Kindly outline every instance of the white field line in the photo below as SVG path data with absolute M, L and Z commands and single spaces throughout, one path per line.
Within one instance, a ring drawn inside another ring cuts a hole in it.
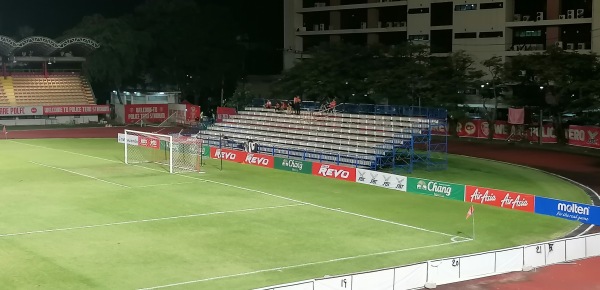
M 282 196 L 258 190 L 248 188 L 211 180 L 185 175 L 177 175 L 177 176 L 201 181 L 238 189 L 250 192 L 253 192 L 272 197 L 289 201 L 295 203 L 312 206 L 317 208 L 349 215 L 376 221 L 395 225 L 408 228 L 426 232 L 451 237 L 459 237 L 459 236 L 409 225 L 391 221 L 382 219 L 338 209 L 331 208 Z M 38 145 L 34 145 L 16 141 L 12 141 L 17 143 L 24 144 L 40 148 L 53 150 L 101 160 L 122 164 L 122 162 L 95 156 L 89 155 L 63 150 Z M 161 170 L 134 165 L 130 165 L 141 168 L 167 174 L 171 174 Z
M 163 285 L 144 288 L 140 288 L 139 290 L 146 290 L 167 288 L 198 283 L 224 279 L 251 275 L 269 272 L 279 271 L 310 266 L 357 259 L 362 258 L 384 255 L 423 249 L 433 248 L 451 245 L 471 241 L 473 240 L 466 240 L 464 241 L 443 243 L 425 246 L 415 247 L 367 254 L 337 258 L 333 259 L 286 266 L 274 268 L 253 271 L 234 274 L 206 278 L 194 280 Z
M 269 207 L 253 208 L 243 209 L 237 210 L 223 211 L 204 213 L 176 216 L 157 218 L 138 220 L 126 221 L 110 223 L 91 225 L 62 228 L 30 231 L 17 233 L 0 234 L 0 238 L 46 233 L 70 231 L 75 230 L 105 227 L 134 224 L 181 219 L 199 217 L 237 213 L 254 212 L 264 210 L 285 208 L 303 206 L 302 204 L 289 204 L 291 205 L 273 206 Z
M 76 175 L 89 178 L 98 181 L 117 186 L 126 188 L 130 188 L 129 186 L 105 180 L 91 176 L 85 174 L 79 173 L 69 170 L 53 166 L 31 161 L 28 161 L 31 163 L 40 166 L 53 169 L 62 171 L 70 173 Z
M 198 182 L 187 182 L 173 183 L 159 184 L 155 184 L 139 186 L 131 186 L 131 188 L 144 188 L 155 187 L 170 186 L 181 185 L 197 183 Z

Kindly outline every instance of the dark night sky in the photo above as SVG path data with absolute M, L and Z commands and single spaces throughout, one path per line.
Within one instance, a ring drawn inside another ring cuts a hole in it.
M 59 36 L 65 31 L 79 23 L 85 15 L 101 14 L 107 17 L 116 17 L 133 12 L 136 6 L 145 2 L 145 0 L 13 0 L 4 2 L 0 9 L 0 35 L 14 36 L 19 26 L 29 26 L 34 28 L 35 34 L 55 38 Z M 283 0 L 263 0 L 259 1 L 241 0 L 195 0 L 201 3 L 212 3 L 228 7 L 238 21 L 240 33 L 248 33 L 250 41 L 266 43 L 272 51 L 273 57 L 278 57 L 282 54 L 275 52 L 283 47 Z M 265 51 L 258 53 L 265 57 Z

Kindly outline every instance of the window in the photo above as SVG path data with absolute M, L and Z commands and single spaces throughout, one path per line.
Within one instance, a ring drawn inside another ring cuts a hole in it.
M 408 10 L 408 14 L 418 14 L 429 13 L 429 8 L 413 8 Z
M 503 32 L 501 31 L 498 31 L 494 32 L 480 32 L 479 34 L 479 38 L 492 38 L 503 37 Z
M 465 32 L 463 33 L 455 33 L 455 39 L 462 39 L 477 38 L 477 33 L 475 32 Z
M 421 35 L 410 35 L 409 38 L 410 41 L 418 41 L 429 40 L 429 36 L 428 34 L 425 34 Z
M 518 37 L 541 37 L 542 35 L 542 31 L 540 30 L 526 30 L 522 31 L 518 31 L 515 36 Z
M 480 9 L 496 9 L 503 8 L 503 2 L 493 2 L 491 3 L 481 3 L 480 5 Z
M 455 11 L 465 11 L 476 10 L 477 8 L 477 4 L 463 4 L 461 5 L 455 5 Z

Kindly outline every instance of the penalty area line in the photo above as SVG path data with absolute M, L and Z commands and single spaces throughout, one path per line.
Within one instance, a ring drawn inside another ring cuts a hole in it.
M 304 206 L 301 204 L 291 204 L 289 205 L 273 206 L 269 207 L 251 208 L 236 210 L 212 212 L 177 216 L 166 217 L 127 221 L 92 225 L 81 226 L 40 230 L 30 231 L 18 233 L 0 234 L 0 238 L 46 233 L 70 231 L 75 230 L 105 227 L 143 223 L 161 221 L 190 218 L 228 214 L 235 213 L 244 213 L 265 210 Z
M 278 267 L 253 271 L 234 274 L 212 277 L 168 284 L 137 289 L 140 290 L 161 289 L 192 284 L 211 281 L 252 275 L 257 274 L 286 270 L 304 267 L 324 264 L 345 261 L 369 257 L 385 255 L 424 249 L 440 247 L 472 241 L 470 240 L 466 240 L 462 241 L 450 242 L 445 243 L 416 247 L 401 249 L 379 252 L 375 253 L 350 256 L 321 261 L 311 262 L 301 264 Z
M 94 180 L 113 185 L 126 188 L 130 188 L 129 186 L 109 181 L 105 180 L 99 178 L 84 174 L 61 168 L 36 162 L 32 161 L 28 161 L 31 163 L 40 166 L 57 170 L 69 173 L 80 176 L 89 178 Z
M 326 210 L 340 213 L 390 224 L 436 234 L 446 236 L 451 238 L 459 236 L 418 227 L 382 219 L 338 209 L 331 208 L 282 196 L 259 190 L 244 187 L 207 179 L 186 175 L 176 175 L 185 178 L 192 179 L 215 184 L 238 189 L 250 192 L 258 193 L 264 195 L 281 199 L 300 204 L 307 205 Z M 68 153 L 91 158 L 100 160 L 109 161 L 109 162 L 123 164 L 122 162 L 114 160 L 80 153 L 59 149 L 13 141 L 13 142 L 30 145 L 36 147 L 46 149 L 56 150 L 61 152 Z M 146 167 L 133 164 L 130 165 L 132 166 L 148 170 L 170 174 L 170 173 L 164 171 Z

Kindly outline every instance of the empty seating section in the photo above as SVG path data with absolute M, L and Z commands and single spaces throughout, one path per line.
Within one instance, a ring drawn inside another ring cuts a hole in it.
M 9 106 L 10 104 L 9 100 L 2 86 L 0 86 L 0 106 Z
M 304 112 L 300 115 L 279 114 L 272 111 L 260 108 L 250 108 L 235 115 L 231 115 L 221 123 L 217 123 L 202 133 L 210 145 L 219 147 L 220 137 L 224 137 L 228 143 L 243 143 L 250 139 L 257 143 L 259 152 L 277 156 L 304 159 L 329 163 L 337 163 L 359 167 L 376 168 L 378 157 L 391 153 L 394 148 L 409 143 L 413 134 L 426 134 L 430 126 L 430 120 L 423 118 L 391 116 L 348 114 L 334 114 L 330 115 L 315 113 Z
M 77 75 L 64 75 L 46 77 L 40 76 L 22 75 L 24 76 L 17 75 L 12 77 L 14 88 L 15 100 L 18 105 L 37 105 L 41 104 L 50 105 L 91 105 L 96 103 L 90 86 L 87 82 L 84 77 Z

